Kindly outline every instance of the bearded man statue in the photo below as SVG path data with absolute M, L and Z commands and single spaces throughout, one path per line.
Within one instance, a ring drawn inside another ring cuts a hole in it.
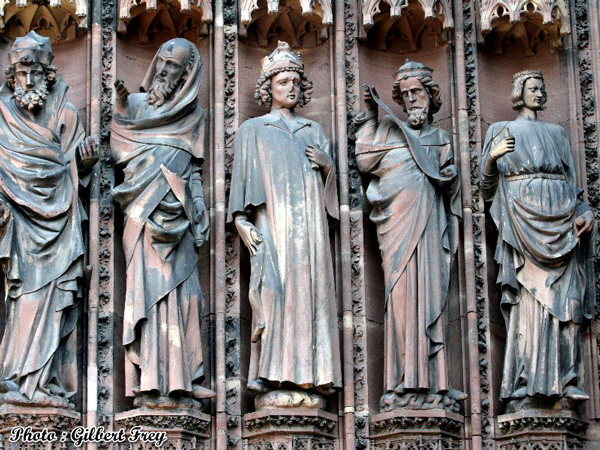
M 433 116 L 441 107 L 440 86 L 432 79 L 432 70 L 420 63 L 408 61 L 397 70 L 393 91 L 393 99 L 402 106 L 408 115 L 407 123 L 401 122 L 387 106 L 380 101 L 374 88 L 365 85 L 364 96 L 367 110 L 355 118 L 358 126 L 356 152 L 359 169 L 371 179 L 365 195 L 373 208 L 369 218 L 376 224 L 385 280 L 384 394 L 379 404 L 386 411 L 398 408 L 461 410 L 459 401 L 466 398 L 466 394 L 451 387 L 448 368 L 448 334 L 451 270 L 457 247 L 458 222 L 461 217 L 459 180 L 449 133 L 432 125 Z M 388 114 L 378 120 L 378 105 Z
M 117 99 L 112 127 L 111 146 L 115 162 L 124 168 L 124 182 L 112 190 L 114 198 L 120 205 L 125 215 L 123 242 L 126 266 L 126 296 L 124 316 L 123 344 L 125 349 L 126 396 L 137 396 L 138 403 L 146 404 L 156 398 L 173 397 L 211 398 L 215 393 L 199 385 L 204 379 L 200 324 L 203 298 L 199 282 L 197 249 L 208 239 L 208 214 L 205 206 L 200 168 L 204 155 L 204 112 L 196 103 L 201 81 L 202 62 L 195 46 L 185 39 L 175 38 L 162 45 L 153 60 L 143 83 L 144 93 L 130 94 L 120 79 L 115 84 Z
M 17 38 L 8 56 L 10 63 L 6 70 L 7 82 L 0 88 L 0 263 L 3 270 L 7 320 L 0 348 L 0 402 L 65 407 L 71 406 L 69 400 L 77 390 L 77 306 L 82 292 L 80 280 L 83 276 L 84 242 L 82 232 L 82 220 L 86 217 L 78 195 L 79 187 L 88 185 L 92 167 L 98 158 L 93 140 L 86 139 L 77 108 L 66 100 L 67 86 L 57 74 L 57 68 L 51 65 L 53 57 L 50 40 L 31 31 L 25 37 Z

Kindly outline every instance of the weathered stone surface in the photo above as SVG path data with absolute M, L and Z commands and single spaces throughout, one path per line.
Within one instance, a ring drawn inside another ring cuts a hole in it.
M 337 448 L 337 416 L 318 409 L 295 408 L 296 409 L 264 410 L 246 414 L 244 418 L 244 443 L 254 450 L 278 449 L 287 450 L 312 449 L 332 449 Z
M 445 449 L 463 449 L 463 430 L 464 420 L 463 416 L 444 410 L 439 409 L 426 411 L 406 410 L 397 410 L 373 416 L 371 422 L 371 437 L 374 448 L 378 450 L 413 448 L 432 448 L 436 448 L 441 443 Z
M 175 450 L 208 450 L 210 446 L 209 442 L 211 421 L 210 416 L 195 409 L 183 408 L 159 410 L 142 407 L 137 409 L 117 414 L 115 420 L 119 427 L 126 430 L 127 434 L 131 436 L 131 428 L 140 426 L 142 431 L 151 432 L 166 432 L 167 440 L 163 447 Z M 153 442 L 145 442 L 141 441 L 137 442 L 117 445 L 119 450 L 149 450 L 157 447 Z

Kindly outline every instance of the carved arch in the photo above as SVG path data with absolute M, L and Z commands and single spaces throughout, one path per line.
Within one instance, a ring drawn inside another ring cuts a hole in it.
M 0 0 L 0 32 L 10 38 L 14 38 L 25 35 L 30 31 L 34 31 L 43 36 L 48 37 L 53 41 L 66 41 L 76 39 L 78 31 L 88 30 L 88 0 L 39 0 L 35 1 L 27 0 Z
M 368 29 L 375 24 L 374 17 L 381 12 L 381 4 L 386 2 L 389 6 L 389 17 L 396 19 L 401 17 L 404 10 L 408 10 L 409 6 L 409 0 L 363 0 L 362 5 L 362 18 L 363 26 Z M 448 0 L 418 0 L 418 4 L 420 5 L 426 19 L 436 19 L 442 22 L 444 30 L 452 29 L 454 25 L 453 22 L 451 5 Z
M 240 21 L 239 26 L 240 37 L 250 44 L 262 47 L 274 47 L 279 39 L 287 42 L 294 48 L 305 48 L 320 44 L 329 37 L 329 27 L 333 24 L 332 4 L 331 0 L 240 0 L 238 4 Z
M 538 14 L 541 16 L 543 25 L 558 25 L 561 35 L 569 35 L 571 31 L 569 21 L 568 6 L 564 0 L 482 0 L 481 5 L 481 21 L 482 33 L 491 32 L 495 25 L 494 22 L 503 17 L 507 17 L 510 23 L 524 22 L 532 16 Z
M 562 46 L 562 36 L 570 35 L 571 31 L 568 7 L 564 0 L 482 0 L 481 7 L 481 32 L 485 37 L 486 44 L 491 46 L 495 54 L 503 54 L 507 48 L 522 48 L 525 55 L 529 56 L 536 53 L 536 49 L 540 43 L 548 42 L 550 50 L 556 50 Z
M 359 33 L 359 38 L 364 41 L 366 45 L 372 48 L 402 53 L 416 52 L 426 47 L 437 48 L 446 42 L 446 31 L 453 28 L 452 10 L 448 0 L 362 0 Z
M 148 43 L 156 39 L 161 40 L 180 37 L 193 41 L 205 36 L 208 34 L 207 24 L 213 21 L 211 0 L 120 0 L 119 7 L 119 23 L 118 32 L 130 40 L 142 43 Z

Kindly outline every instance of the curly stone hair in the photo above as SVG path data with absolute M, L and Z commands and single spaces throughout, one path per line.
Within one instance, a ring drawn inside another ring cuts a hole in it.
M 301 78 L 299 100 L 298 106 L 302 107 L 309 103 L 311 99 L 313 90 L 313 84 L 304 73 L 303 71 L 298 68 L 288 67 L 290 68 L 281 68 L 270 71 L 268 71 L 260 76 L 256 84 L 254 97 L 258 102 L 262 106 L 270 107 L 272 99 L 271 82 L 272 77 L 280 73 L 288 71 L 299 73 Z
M 57 67 L 53 65 L 47 65 L 40 63 L 39 64 L 43 67 L 45 75 L 46 80 L 48 84 L 48 91 L 53 87 L 57 80 Z M 16 79 L 16 71 L 15 64 L 10 64 L 5 69 L 5 74 L 8 84 L 13 91 L 15 89 Z M 32 65 L 36 62 L 31 62 Z
M 433 122 L 433 115 L 439 111 L 442 104 L 440 87 L 438 83 L 434 81 L 432 77 L 421 75 L 416 75 L 412 76 L 405 76 L 396 80 L 393 85 L 392 92 L 392 97 L 395 102 L 401 106 L 406 113 L 406 107 L 402 99 L 402 96 L 399 85 L 400 81 L 410 78 L 415 78 L 419 80 L 424 87 L 430 99 L 429 115 L 429 122 Z

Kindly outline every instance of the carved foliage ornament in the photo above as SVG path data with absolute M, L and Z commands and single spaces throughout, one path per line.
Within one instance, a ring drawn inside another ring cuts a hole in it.
M 541 17 L 544 25 L 559 25 L 561 35 L 569 35 L 571 31 L 569 21 L 568 6 L 565 0 L 481 0 L 481 21 L 482 33 L 490 32 L 495 26 L 494 20 L 507 16 L 510 23 L 515 23 L 524 21 L 529 17 L 539 13 Z
M 161 40 L 182 37 L 193 41 L 208 34 L 206 24 L 213 21 L 212 6 L 210 0 L 119 0 L 119 33 L 139 42 L 146 43 L 152 40 L 154 35 L 162 35 Z
M 78 30 L 88 30 L 88 0 L 0 0 L 0 33 L 4 33 L 8 38 L 14 38 L 25 35 L 30 31 L 35 31 L 42 36 L 47 37 L 54 41 L 72 40 L 76 38 Z

